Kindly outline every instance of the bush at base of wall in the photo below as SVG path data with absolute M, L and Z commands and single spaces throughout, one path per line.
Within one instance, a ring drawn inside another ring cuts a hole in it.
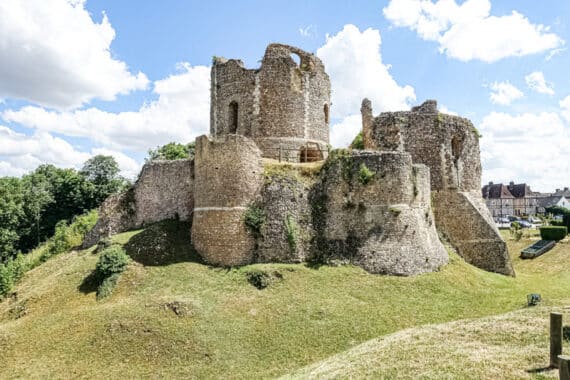
M 567 227 L 563 226 L 548 226 L 544 227 L 540 228 L 541 239 L 546 240 L 555 240 L 557 241 L 562 239 L 567 235 L 568 231 Z

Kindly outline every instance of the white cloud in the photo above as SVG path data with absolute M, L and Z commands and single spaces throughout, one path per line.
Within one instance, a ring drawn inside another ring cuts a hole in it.
M 490 99 L 493 104 L 505 105 L 509 105 L 515 100 L 523 97 L 524 95 L 518 88 L 511 84 L 507 81 L 508 82 L 494 82 L 489 86 L 492 91 L 490 95 Z
M 309 26 L 301 27 L 298 30 L 301 36 L 306 38 L 313 37 L 316 35 L 314 25 L 307 25 Z
M 499 17 L 490 15 L 491 5 L 490 0 L 468 0 L 459 5 L 453 0 L 439 0 L 435 2 L 428 0 L 392 0 L 383 10 L 384 15 L 394 26 L 411 28 L 424 40 L 435 41 L 439 43 L 440 51 L 448 56 L 462 61 L 479 60 L 486 62 L 493 62 L 510 56 L 521 56 L 543 52 L 558 48 L 564 44 L 563 40 L 543 25 L 532 24 L 525 16 L 515 11 L 508 15 Z
M 445 105 L 444 106 L 443 104 L 438 106 L 439 110 L 439 112 L 450 115 L 457 116 L 458 116 L 458 113 L 451 110 Z
M 562 115 L 570 124 L 570 95 L 560 101 L 559 104 L 562 110 Z
M 79 169 L 86 160 L 97 154 L 112 155 L 117 161 L 123 175 L 129 178 L 134 178 L 140 169 L 140 164 L 131 158 L 122 153 L 102 148 L 94 149 L 89 153 L 76 150 L 73 146 L 63 139 L 52 135 L 44 131 L 37 131 L 31 136 L 16 132 L 8 127 L 0 126 L 0 176 L 20 176 L 33 170 L 40 165 L 46 163 L 61 167 Z
M 94 108 L 65 112 L 50 111 L 34 106 L 26 106 L 19 110 L 7 110 L 2 113 L 2 118 L 7 121 L 18 123 L 23 126 L 41 131 L 58 133 L 68 136 L 85 137 L 102 146 L 115 150 L 130 150 L 144 152 L 151 148 L 173 141 L 185 143 L 191 141 L 197 136 L 208 132 L 209 118 L 209 88 L 210 72 L 208 67 L 202 66 L 193 67 L 188 64 L 180 64 L 180 73 L 154 83 L 154 91 L 159 99 L 143 105 L 137 112 L 127 112 L 111 113 Z
M 332 117 L 340 119 L 359 111 L 362 99 L 366 97 L 372 101 L 375 112 L 408 109 L 410 102 L 415 100 L 415 93 L 413 88 L 408 85 L 402 87 L 394 80 L 389 71 L 389 66 L 383 63 L 380 51 L 381 43 L 381 37 L 378 30 L 368 29 L 362 32 L 354 25 L 345 25 L 342 31 L 333 36 L 327 36 L 325 45 L 317 50 L 317 55 L 324 63 L 331 80 L 333 91 L 331 101 L 332 105 L 331 109 Z
M 84 6 L 84 0 L 10 0 L 0 2 L 0 97 L 22 99 L 45 106 L 60 109 L 69 109 L 78 107 L 95 98 L 106 100 L 114 100 L 118 94 L 126 94 L 133 90 L 146 89 L 149 79 L 142 73 L 132 74 L 125 63 L 113 57 L 109 47 L 115 36 L 115 32 L 105 14 L 100 23 L 95 23 Z
M 550 95 L 554 95 L 553 85 L 551 83 L 547 83 L 542 72 L 537 71 L 525 76 L 525 80 L 529 88 L 537 92 Z
M 362 120 L 360 114 L 354 114 L 346 117 L 342 119 L 342 121 L 331 126 L 330 137 L 330 142 L 333 147 L 348 147 L 353 140 L 356 136 L 362 129 Z
M 529 183 L 533 189 L 547 192 L 563 185 L 562 181 L 570 176 L 570 162 L 567 158 L 567 148 L 570 144 L 570 135 L 569 130 L 557 113 L 527 113 L 516 115 L 493 112 L 485 117 L 479 127 L 484 137 L 481 141 L 481 155 L 483 167 L 483 184 L 489 181 L 498 182 L 505 182 L 512 181 Z

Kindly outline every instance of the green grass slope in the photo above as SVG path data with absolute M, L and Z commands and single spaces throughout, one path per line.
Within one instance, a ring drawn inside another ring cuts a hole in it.
M 0 304 L 0 378 L 99 378 L 184 377 L 266 378 L 284 375 L 347 350 L 370 339 L 418 326 L 493 315 L 524 308 L 528 292 L 542 293 L 545 305 L 562 305 L 570 301 L 570 247 L 562 243 L 546 255 L 531 262 L 515 261 L 517 279 L 485 272 L 468 265 L 452 253 L 451 262 L 439 272 L 410 278 L 370 275 L 359 268 L 350 266 L 310 268 L 304 265 L 266 264 L 231 269 L 215 268 L 202 264 L 188 243 L 189 227 L 185 223 L 165 222 L 145 229 L 115 236 L 114 240 L 123 245 L 133 260 L 110 297 L 97 302 L 92 274 L 98 258 L 93 249 L 62 254 L 27 273 L 12 295 Z M 251 284 L 260 278 L 269 279 L 269 286 L 260 290 Z M 512 243 L 513 254 L 525 243 Z

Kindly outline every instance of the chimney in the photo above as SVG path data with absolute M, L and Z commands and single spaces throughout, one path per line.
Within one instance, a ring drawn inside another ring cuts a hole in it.
M 493 185 L 493 183 L 491 180 L 488 185 L 491 186 Z
M 557 188 L 555 192 L 558 193 L 560 192 L 560 189 Z
M 511 181 L 509 184 L 509 186 L 514 186 L 514 181 Z
M 566 192 L 570 189 L 567 187 L 565 187 L 564 190 Z

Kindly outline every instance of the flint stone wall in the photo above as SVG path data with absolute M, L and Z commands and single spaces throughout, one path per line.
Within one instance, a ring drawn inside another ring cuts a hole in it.
M 260 235 L 257 240 L 256 257 L 255 262 L 286 262 L 293 263 L 305 261 L 309 257 L 311 250 L 311 243 L 314 237 L 314 230 L 312 224 L 311 206 L 309 200 L 309 195 L 314 181 L 301 181 L 293 169 L 289 174 L 266 175 L 261 193 L 260 205 L 264 212 L 265 220 L 261 228 Z M 287 223 L 294 228 L 294 245 L 289 241 Z
M 429 167 L 431 179 L 431 188 L 438 230 L 448 237 L 450 242 L 467 262 L 489 271 L 510 275 L 514 273 L 505 243 L 496 228 L 489 212 L 480 196 L 481 169 L 478 132 L 469 120 L 456 116 L 442 114 L 437 111 L 437 103 L 432 100 L 426 102 L 410 111 L 381 113 L 377 118 L 372 117 L 372 106 L 366 98 L 362 104 L 363 136 L 365 148 L 372 149 L 409 152 L 414 163 L 424 164 Z
M 434 193 L 435 218 L 439 229 L 444 233 L 461 256 L 469 263 L 487 271 L 510 275 L 515 275 L 505 241 L 501 239 L 498 231 L 479 192 L 468 192 L 440 191 Z
M 106 237 L 156 222 L 169 219 L 189 220 L 193 207 L 194 184 L 193 179 L 193 160 L 188 159 L 184 160 L 162 161 L 154 161 L 144 165 L 134 186 L 126 192 L 111 196 L 99 207 L 99 218 L 97 224 L 87 236 L 84 243 L 85 247 L 93 245 L 102 237 Z
M 211 97 L 210 134 L 215 138 L 234 133 L 254 138 L 264 157 L 278 159 L 280 146 L 285 152 L 281 159 L 299 163 L 298 151 L 308 143 L 325 152 L 329 141 L 330 81 L 322 63 L 316 56 L 294 47 L 280 44 L 270 44 L 267 48 L 260 68 L 252 70 L 245 69 L 241 61 L 215 58 L 212 66 L 211 83 Z M 236 131 L 232 131 L 229 125 L 230 116 L 230 106 L 233 102 L 238 105 L 238 126 Z M 292 56 L 298 56 L 299 63 L 295 62 Z
M 251 233 L 245 226 L 244 215 L 249 205 L 258 197 L 262 182 L 261 152 L 251 139 L 238 135 L 228 135 L 221 139 L 211 141 L 205 136 L 197 137 L 195 160 L 195 184 L 196 188 L 192 229 L 192 241 L 195 248 L 205 261 L 213 265 L 230 266 L 251 263 L 254 258 L 255 241 Z
M 315 253 L 329 259 L 333 258 L 346 259 L 372 273 L 399 275 L 412 275 L 434 271 L 448 262 L 448 255 L 438 237 L 430 204 L 429 171 L 424 165 L 413 165 L 409 154 L 398 152 L 354 152 L 341 155 L 335 154 L 323 170 L 321 183 L 313 194 L 313 221 L 317 234 Z M 375 173 L 366 185 L 358 178 L 363 166 Z

